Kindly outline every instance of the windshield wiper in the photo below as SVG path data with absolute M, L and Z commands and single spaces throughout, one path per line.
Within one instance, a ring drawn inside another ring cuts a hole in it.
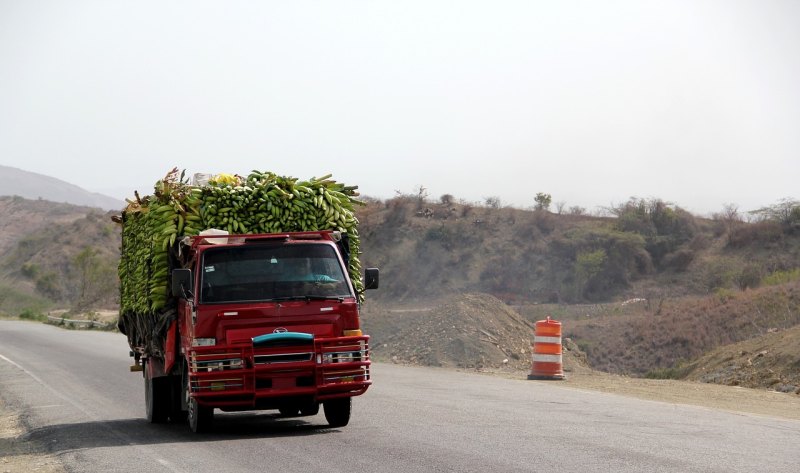
M 344 301 L 344 296 L 335 296 L 313 295 L 300 295 L 296 296 L 292 296 L 276 297 L 269 300 L 274 302 L 289 301 L 295 301 L 297 300 L 309 302 L 313 300 L 334 300 L 340 302 Z

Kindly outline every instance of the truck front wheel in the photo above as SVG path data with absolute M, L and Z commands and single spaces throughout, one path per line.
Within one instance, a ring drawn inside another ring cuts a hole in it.
M 213 420 L 213 408 L 211 408 L 199 405 L 193 397 L 189 402 L 188 417 L 189 426 L 191 431 L 196 433 L 200 433 L 208 431 Z
M 213 421 L 213 415 L 214 411 L 213 407 L 201 406 L 194 397 L 189 396 L 190 390 L 188 385 L 185 394 L 187 398 L 187 417 L 190 430 L 195 433 L 200 433 L 208 431 Z
M 351 400 L 350 396 L 345 398 L 339 398 L 326 401 L 323 402 L 323 408 L 325 417 L 331 427 L 345 427 L 349 422 L 351 411 Z

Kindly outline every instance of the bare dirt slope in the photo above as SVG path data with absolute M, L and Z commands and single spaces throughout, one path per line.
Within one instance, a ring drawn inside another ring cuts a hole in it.
M 769 389 L 781 392 L 800 394 L 800 325 L 784 330 L 775 330 L 763 336 L 738 343 L 721 347 L 706 354 L 685 367 L 686 372 L 685 379 L 734 386 Z
M 469 369 L 480 371 L 529 371 L 531 367 L 531 345 L 533 337 L 534 325 L 500 300 L 488 294 L 471 293 L 450 296 L 433 303 L 429 307 L 381 308 L 370 307 L 364 316 L 363 323 L 367 332 L 371 335 L 373 355 L 378 359 L 399 363 Z M 565 370 L 588 369 L 584 355 L 569 340 L 564 343 Z

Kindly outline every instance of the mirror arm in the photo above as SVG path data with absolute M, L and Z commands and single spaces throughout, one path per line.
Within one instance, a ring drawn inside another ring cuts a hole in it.
M 182 297 L 189 302 L 190 306 L 194 312 L 194 296 L 192 292 L 192 291 L 186 289 L 184 285 L 182 283 L 181 285 Z

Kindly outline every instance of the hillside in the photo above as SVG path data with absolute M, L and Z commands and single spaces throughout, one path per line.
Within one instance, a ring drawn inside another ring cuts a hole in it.
M 116 297 L 116 262 L 118 258 L 119 230 L 107 214 L 98 209 L 15 197 L 0 197 L 0 313 L 16 314 L 25 310 L 41 311 L 53 307 L 76 307 L 90 303 L 98 308 L 115 306 Z
M 71 223 L 82 218 L 91 213 L 99 213 L 97 209 L 93 209 L 89 207 L 41 200 L 32 200 L 19 197 L 1 196 L 0 201 L 0 254 L 6 254 L 23 239 L 32 237 L 45 229 L 58 225 Z
M 389 201 L 371 201 L 359 214 L 366 266 L 380 266 L 386 283 L 375 297 L 387 301 L 412 303 L 458 292 L 489 293 L 510 304 L 572 304 L 599 303 L 643 298 L 655 303 L 680 297 L 705 295 L 721 290 L 737 291 L 758 285 L 761 279 L 771 274 L 800 268 L 800 210 L 795 220 L 785 223 L 767 219 L 756 223 L 696 218 L 679 208 L 656 200 L 648 201 L 634 200 L 614 210 L 615 217 L 600 217 L 577 214 L 555 214 L 547 211 L 489 207 L 451 201 L 436 203 L 401 195 Z
M 79 206 L 95 207 L 105 210 L 118 210 L 124 206 L 124 202 L 98 193 L 92 193 L 72 184 L 56 178 L 11 167 L 0 165 L 0 180 L 3 184 L 0 196 L 18 196 L 33 200 L 42 200 L 60 203 L 67 203 Z

